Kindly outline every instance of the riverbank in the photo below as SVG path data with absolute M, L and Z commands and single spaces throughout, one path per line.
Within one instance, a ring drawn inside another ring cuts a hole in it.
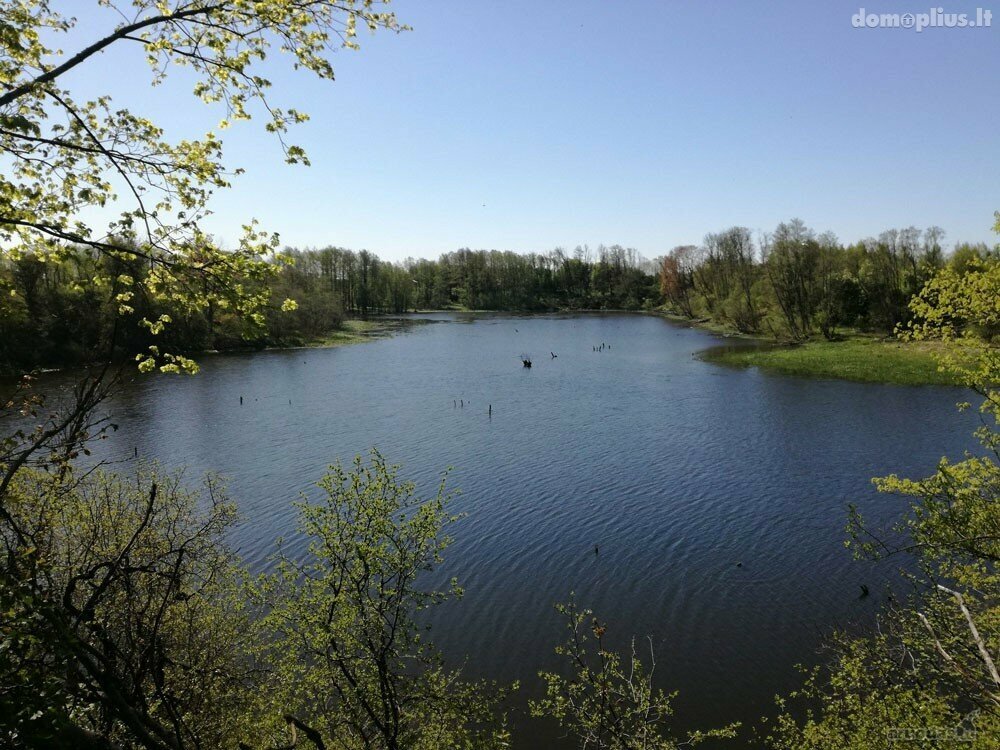
M 426 321 L 414 320 L 405 320 L 397 318 L 388 318 L 384 319 L 352 319 L 344 320 L 340 328 L 328 332 L 306 342 L 304 346 L 308 348 L 330 348 L 361 343 L 375 339 L 389 337 L 410 326 L 419 324 Z
M 208 349 L 186 353 L 195 359 L 208 355 L 234 354 L 266 350 L 281 350 L 311 348 L 331 348 L 362 343 L 389 337 L 406 329 L 429 321 L 393 318 L 377 319 L 352 319 L 344 320 L 339 328 L 305 341 L 281 342 L 265 346 L 250 346 L 221 349 Z M 52 373 L 67 369 L 96 366 L 97 362 L 91 361 L 81 361 L 40 366 L 29 370 L 10 366 L 0 363 L 0 381 L 15 382 L 27 372 L 42 373 Z M 124 364 L 132 361 L 128 359 L 115 360 Z
M 700 360 L 719 365 L 737 367 L 752 367 L 791 376 L 840 379 L 860 382 L 915 386 L 928 385 L 961 385 L 953 374 L 939 370 L 937 356 L 943 352 L 943 343 L 935 341 L 905 342 L 897 339 L 851 331 L 835 340 L 819 339 L 796 343 L 743 334 L 709 319 L 689 319 L 661 309 L 658 313 L 667 319 L 717 335 L 746 342 L 732 345 L 720 344 L 697 353 Z
M 861 335 L 853 335 L 837 341 L 816 340 L 794 345 L 769 344 L 713 347 L 698 354 L 702 360 L 722 365 L 741 367 L 755 367 L 782 374 L 818 378 L 834 378 L 862 382 L 904 385 L 959 385 L 956 379 L 951 373 L 939 371 L 936 356 L 942 349 L 939 342 L 902 342 Z

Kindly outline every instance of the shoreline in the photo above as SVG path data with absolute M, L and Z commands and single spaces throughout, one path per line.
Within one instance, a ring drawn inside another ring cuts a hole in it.
M 425 324 L 431 321 L 408 320 L 388 315 L 384 316 L 371 316 L 367 318 L 354 318 L 344 320 L 341 328 L 332 330 L 327 333 L 309 340 L 301 345 L 290 347 L 267 347 L 272 350 L 326 348 L 336 348 L 342 346 L 357 344 L 390 337 L 410 327 Z
M 332 348 L 363 343 L 389 337 L 411 326 L 423 324 L 420 320 L 409 321 L 398 319 L 378 320 L 366 317 L 366 319 L 345 319 L 341 328 L 333 329 L 327 333 L 300 343 L 286 345 L 246 346 L 221 349 L 208 349 L 186 352 L 186 355 L 196 359 L 205 356 L 248 354 L 272 351 L 289 351 L 318 348 Z M 44 365 L 25 371 L 0 369 L 0 382 L 15 383 L 26 375 L 42 375 L 101 366 L 99 361 L 66 364 L 58 366 Z M 133 361 L 128 357 L 114 361 L 118 365 L 123 365 Z
M 798 343 L 764 342 L 758 345 L 730 346 L 722 344 L 699 351 L 696 356 L 703 361 L 720 366 L 740 368 L 752 368 L 787 376 L 842 380 L 852 382 L 909 386 L 958 387 L 962 385 L 954 375 L 940 369 L 935 355 L 943 349 L 939 342 L 905 342 L 860 334 L 849 334 L 838 340 L 817 340 Z
M 944 344 L 935 341 L 907 342 L 894 338 L 855 331 L 846 331 L 834 341 L 823 338 L 796 342 L 742 333 L 706 319 L 691 319 L 666 311 L 659 311 L 664 318 L 723 338 L 741 341 L 742 345 L 731 346 L 723 343 L 695 352 L 697 359 L 719 366 L 747 369 L 753 368 L 786 376 L 841 380 L 851 382 L 910 386 L 959 387 L 963 386 L 954 375 L 939 368 L 936 355 L 944 351 Z
M 655 316 L 675 324 L 701 331 L 717 338 L 741 343 L 729 345 L 723 341 L 695 352 L 695 356 L 702 361 L 721 367 L 753 368 L 786 376 L 842 380 L 852 382 L 913 386 L 956 387 L 962 385 L 949 373 L 940 371 L 934 355 L 942 349 L 939 342 L 905 342 L 872 334 L 849 332 L 836 340 L 821 339 L 792 342 L 743 333 L 706 319 L 690 319 L 665 310 L 569 309 L 541 311 L 469 310 L 446 309 L 382 315 L 344 321 L 355 331 L 336 331 L 299 348 L 328 348 L 365 342 L 394 335 L 419 322 L 399 316 L 442 314 L 533 316 L 587 314 L 622 314 Z
M 217 355 L 320 348 L 335 348 L 389 338 L 414 326 L 430 324 L 435 321 L 412 316 L 445 314 L 458 315 L 505 315 L 523 317 L 554 315 L 621 314 L 655 316 L 676 325 L 701 331 L 718 339 L 718 343 L 694 352 L 699 360 L 718 366 L 736 368 L 754 368 L 779 375 L 911 386 L 961 386 L 953 375 L 939 370 L 935 356 L 943 348 L 939 342 L 908 342 L 857 332 L 847 332 L 838 340 L 815 339 L 802 342 L 791 342 L 738 332 L 730 327 L 704 319 L 691 319 L 666 310 L 572 309 L 530 311 L 441 309 L 382 314 L 344 320 L 341 327 L 300 343 L 260 347 L 244 347 L 220 350 L 205 350 L 191 355 Z M 35 369 L 33 373 L 51 373 L 88 365 L 70 365 L 63 367 L 46 367 Z M 22 374 L 3 372 L 0 376 L 3 380 L 15 381 Z

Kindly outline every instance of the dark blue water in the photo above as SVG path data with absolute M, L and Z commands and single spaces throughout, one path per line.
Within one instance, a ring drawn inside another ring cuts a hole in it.
M 796 685 L 795 663 L 816 663 L 816 649 L 831 626 L 871 623 L 884 581 L 894 578 L 893 566 L 854 561 L 843 545 L 847 503 L 854 502 L 877 521 L 896 518 L 904 501 L 875 494 L 869 478 L 889 472 L 926 476 L 941 456 L 971 448 L 972 421 L 953 407 L 964 395 L 956 389 L 898 387 L 790 378 L 705 364 L 692 355 L 718 340 L 650 316 L 589 315 L 576 317 L 448 317 L 389 339 L 351 347 L 203 357 L 199 377 L 147 377 L 128 387 L 111 409 L 122 428 L 107 445 L 108 455 L 139 455 L 196 472 L 212 470 L 228 475 L 245 519 L 232 540 L 252 565 L 263 565 L 275 537 L 294 529 L 293 501 L 316 481 L 326 465 L 376 446 L 430 493 L 444 467 L 453 466 L 451 484 L 463 491 L 453 508 L 469 516 L 453 528 L 456 541 L 446 554 L 445 574 L 458 576 L 467 596 L 435 617 L 436 640 L 453 661 L 467 659 L 470 674 L 523 682 L 522 697 L 537 691 L 536 670 L 553 666 L 552 648 L 563 636 L 553 605 L 571 593 L 609 622 L 609 633 L 623 645 L 632 634 L 653 638 L 660 686 L 680 690 L 675 721 L 681 730 L 755 718 L 772 711 L 773 696 Z M 521 747 L 550 747 L 556 742 L 546 727 L 522 721 Z M 860 583 L 868 584 L 873 596 L 859 601 Z M 533 357 L 534 368 L 521 367 L 521 354 Z

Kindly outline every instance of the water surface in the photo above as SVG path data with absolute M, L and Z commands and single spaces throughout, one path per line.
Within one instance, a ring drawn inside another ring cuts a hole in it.
M 874 494 L 869 477 L 892 472 L 925 476 L 940 456 L 972 447 L 970 418 L 955 412 L 961 391 L 788 378 L 706 364 L 692 355 L 718 339 L 653 317 L 617 315 L 441 317 L 394 338 L 343 348 L 204 357 L 199 377 L 147 377 L 127 387 L 111 408 L 121 428 L 106 445 L 106 455 L 155 457 L 167 465 L 224 472 L 245 518 L 232 540 L 251 565 L 264 565 L 275 537 L 293 530 L 292 501 L 316 481 L 326 465 L 376 446 L 429 493 L 445 467 L 454 466 L 451 483 L 463 491 L 454 508 L 469 515 L 453 529 L 457 541 L 447 553 L 445 574 L 458 576 L 467 596 L 435 617 L 435 638 L 452 660 L 467 660 L 470 674 L 525 683 L 522 696 L 537 690 L 536 670 L 553 666 L 552 647 L 563 635 L 552 605 L 571 593 L 609 622 L 609 634 L 622 645 L 632 634 L 653 639 L 659 684 L 682 692 L 676 702 L 678 727 L 685 729 L 755 718 L 771 711 L 773 696 L 796 685 L 796 662 L 815 663 L 818 644 L 831 626 L 870 623 L 893 566 L 855 562 L 844 548 L 845 508 L 852 501 L 876 519 L 892 519 L 902 501 Z M 558 747 L 550 728 L 523 720 L 520 747 Z M 521 354 L 534 359 L 531 370 L 521 367 Z M 874 594 L 857 599 L 863 582 Z

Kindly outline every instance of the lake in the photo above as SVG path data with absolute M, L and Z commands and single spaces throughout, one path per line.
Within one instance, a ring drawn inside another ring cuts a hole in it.
M 591 314 L 575 316 L 432 316 L 401 335 L 357 346 L 202 357 L 199 377 L 145 377 L 127 386 L 110 407 L 121 429 L 102 448 L 103 457 L 154 457 L 169 467 L 186 466 L 191 478 L 208 469 L 226 474 L 245 519 L 231 539 L 252 566 L 264 565 L 276 536 L 294 531 L 293 501 L 319 478 L 327 464 L 377 447 L 429 494 L 446 466 L 454 467 L 449 484 L 463 491 L 452 508 L 469 515 L 456 526 L 441 575 L 458 577 L 467 595 L 434 616 L 434 638 L 454 664 L 466 660 L 469 674 L 522 682 L 522 698 L 538 691 L 537 669 L 554 667 L 552 649 L 564 632 L 552 605 L 572 593 L 607 622 L 613 642 L 625 645 L 631 635 L 653 639 L 658 684 L 679 691 L 675 720 L 681 730 L 755 719 L 773 711 L 773 696 L 797 684 L 796 663 L 816 664 L 822 637 L 833 626 L 869 625 L 899 561 L 878 566 L 853 560 L 843 544 L 848 502 L 883 522 L 898 517 L 904 501 L 874 493 L 869 478 L 891 472 L 927 476 L 941 456 L 972 448 L 975 417 L 955 411 L 963 391 L 798 379 L 708 365 L 693 356 L 719 339 L 652 316 Z M 551 727 L 515 716 L 521 748 L 563 746 Z M 533 358 L 532 369 L 521 367 L 521 354 Z M 859 600 L 861 583 L 873 593 Z

